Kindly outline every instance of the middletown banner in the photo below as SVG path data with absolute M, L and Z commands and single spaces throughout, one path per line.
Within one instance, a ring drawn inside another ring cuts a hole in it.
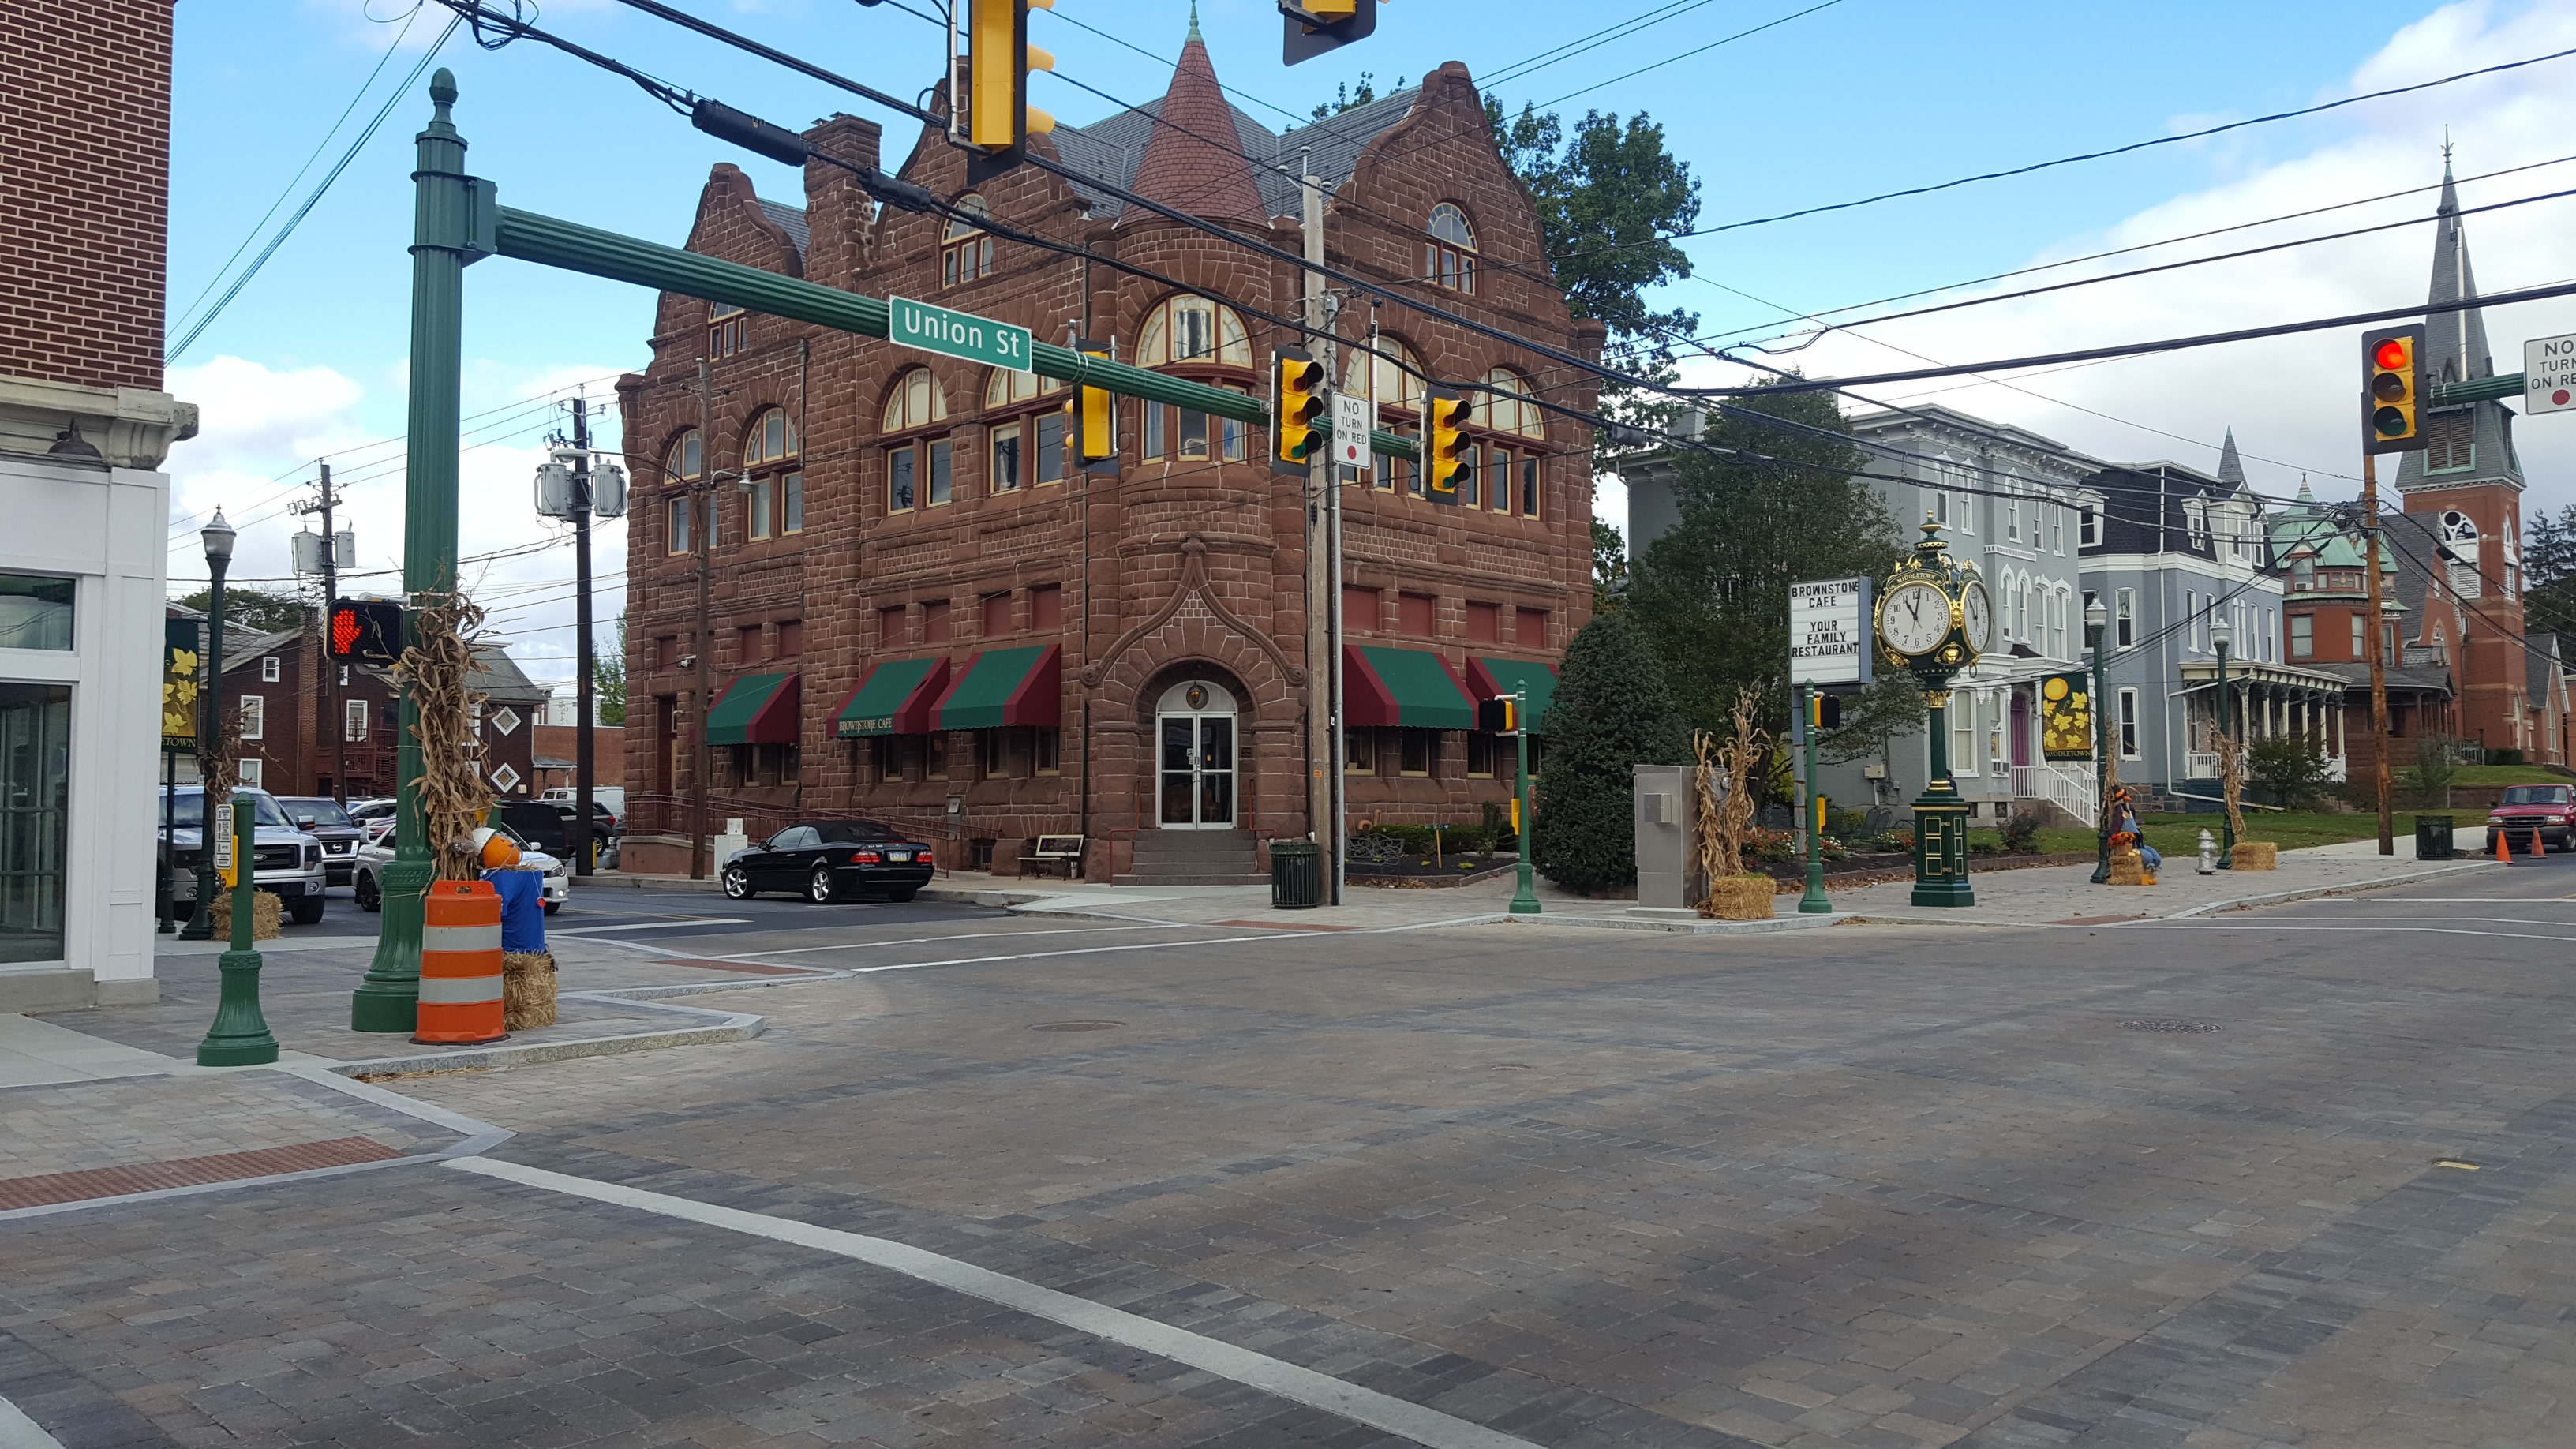
M 2091 760 L 2094 752 L 2094 732 L 2088 675 L 2081 673 L 2046 676 L 2041 685 L 2043 754 L 2047 760 Z
M 201 652 L 200 625 L 196 620 L 165 619 L 163 730 L 162 749 L 192 754 L 195 749 L 199 708 Z

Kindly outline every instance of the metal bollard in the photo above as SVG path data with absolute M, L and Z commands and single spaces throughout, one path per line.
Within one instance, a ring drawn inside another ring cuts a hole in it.
M 2203 875 L 2213 875 L 2218 868 L 2216 857 L 2216 844 L 2210 831 L 2203 828 L 2199 833 L 2196 873 Z

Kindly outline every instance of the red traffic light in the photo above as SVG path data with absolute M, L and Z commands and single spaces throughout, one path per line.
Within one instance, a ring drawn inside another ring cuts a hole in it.
M 2406 368 L 2410 362 L 2409 350 L 2404 339 L 2390 338 L 2381 341 L 2376 348 L 2374 360 L 2378 368 L 2394 370 Z

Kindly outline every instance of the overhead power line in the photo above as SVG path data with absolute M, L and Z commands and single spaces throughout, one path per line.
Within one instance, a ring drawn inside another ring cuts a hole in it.
M 2150 138 L 2120 146 L 1973 175 L 1929 185 L 1899 189 L 1849 201 L 1827 204 L 1660 236 L 1646 242 L 1616 244 L 1567 255 L 1577 256 L 1665 243 L 1684 237 L 1703 236 L 1862 207 L 1890 200 L 1932 194 L 1956 188 L 2213 136 L 2244 128 L 2312 115 L 2370 101 L 2408 94 L 2576 55 L 2576 46 L 2556 52 L 2470 70 L 2432 80 L 2370 92 L 2312 106 L 2240 120 L 2185 133 Z
M 391 90 L 382 106 L 301 204 L 218 299 L 190 325 L 176 343 L 165 350 L 164 367 L 172 364 L 204 333 L 285 243 L 382 125 L 396 104 L 407 94 L 460 24 L 454 18 L 425 52 L 401 85 Z
M 1742 396 L 1824 390 L 1957 376 L 2098 359 L 2148 355 L 2214 345 L 2521 303 L 2576 295 L 2576 280 L 2496 293 L 2449 303 L 2437 302 L 2230 331 L 1949 366 L 1759 386 L 1706 388 L 1663 387 L 1659 390 L 1686 396 Z M 1723 359 L 1745 366 L 1748 360 L 1721 352 Z

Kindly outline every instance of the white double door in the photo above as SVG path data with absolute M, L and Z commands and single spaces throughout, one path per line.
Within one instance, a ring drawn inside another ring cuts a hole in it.
M 1174 686 L 1159 703 L 1156 720 L 1157 820 L 1162 829 L 1233 829 L 1237 818 L 1237 714 L 1231 693 L 1212 683 L 1196 681 Z

